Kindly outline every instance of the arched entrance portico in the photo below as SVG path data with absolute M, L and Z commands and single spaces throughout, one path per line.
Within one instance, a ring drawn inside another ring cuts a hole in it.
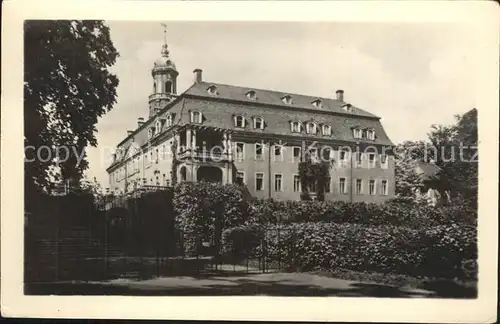
M 222 170 L 218 167 L 212 166 L 200 166 L 197 171 L 197 181 L 216 182 L 222 182 L 223 180 L 223 174 Z

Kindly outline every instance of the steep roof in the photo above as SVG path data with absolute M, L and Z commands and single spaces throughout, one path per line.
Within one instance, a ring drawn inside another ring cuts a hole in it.
M 171 114 L 173 118 L 172 127 L 179 126 L 190 123 L 190 111 L 201 111 L 204 117 L 203 125 L 250 133 L 284 135 L 294 137 L 302 137 L 306 136 L 312 140 L 334 140 L 348 142 L 364 142 L 369 144 L 388 145 L 393 145 L 381 124 L 380 118 L 354 106 L 350 112 L 345 111 L 342 107 L 345 103 L 334 99 L 308 96 L 260 89 L 226 85 L 216 83 L 202 82 L 194 84 L 175 100 L 167 105 L 158 115 L 149 119 L 140 127 L 118 144 L 123 153 L 108 169 L 126 159 L 128 150 L 132 143 L 140 148 L 148 143 L 148 128 L 155 125 L 157 120 Z M 325 124 L 331 126 L 331 136 L 298 134 L 290 132 L 290 121 L 300 121 L 304 123 L 313 120 L 320 125 Z M 359 140 L 353 138 L 352 128 L 373 129 L 376 135 L 375 140 L 363 139 Z M 248 127 L 243 130 L 235 128 L 233 121 L 234 115 L 240 115 L 246 117 Z M 265 124 L 264 130 L 256 130 L 251 127 L 251 118 L 256 116 L 263 117 Z M 292 104 L 285 104 L 281 99 L 288 95 L 292 98 Z M 246 94 L 253 90 L 256 94 L 256 99 L 249 99 Z M 206 89 L 215 85 L 217 94 L 210 94 Z M 323 105 L 319 107 L 314 106 L 312 102 L 319 99 Z M 168 131 L 169 127 L 163 125 L 161 133 Z
M 271 105 L 278 105 L 278 106 L 307 109 L 313 111 L 328 111 L 343 114 L 347 114 L 368 117 L 378 118 L 378 116 L 351 105 L 351 112 L 346 111 L 341 107 L 348 103 L 331 98 L 317 97 L 306 95 L 289 93 L 278 91 L 253 88 L 206 82 L 201 82 L 195 84 L 184 93 L 190 95 L 213 98 L 215 97 L 223 99 Z M 207 90 L 210 86 L 215 86 L 217 90 L 217 95 L 211 95 Z M 249 99 L 246 94 L 251 91 L 255 91 L 256 95 L 256 99 Z M 286 104 L 281 99 L 286 96 L 290 96 L 292 100 L 291 104 Z M 313 102 L 321 99 L 322 107 L 313 106 Z

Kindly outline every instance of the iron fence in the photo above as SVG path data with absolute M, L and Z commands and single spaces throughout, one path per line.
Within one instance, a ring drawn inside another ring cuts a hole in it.
M 221 238 L 212 233 L 185 232 L 175 228 L 173 210 L 168 204 L 157 203 L 153 204 L 142 199 L 132 199 L 113 208 L 103 210 L 99 210 L 85 204 L 76 204 L 67 198 L 60 197 L 43 208 L 26 214 L 25 237 L 25 282 L 49 282 L 75 280 L 79 281 L 106 280 L 121 278 L 149 278 L 157 276 L 199 276 L 232 273 L 245 273 L 266 272 L 287 270 L 293 262 L 293 237 L 287 230 L 280 227 L 261 228 L 257 243 L 241 242 L 240 248 L 225 250 Z

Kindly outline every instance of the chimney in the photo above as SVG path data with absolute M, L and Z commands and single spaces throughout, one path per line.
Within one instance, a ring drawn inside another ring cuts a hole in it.
M 340 89 L 336 91 L 336 99 L 340 101 L 344 102 L 344 91 Z
M 143 117 L 139 117 L 138 120 L 138 128 L 140 128 L 144 123 L 144 119 Z
M 129 136 L 133 134 L 133 131 L 131 130 L 127 130 L 127 136 Z
M 193 71 L 194 75 L 194 83 L 199 83 L 203 82 L 202 77 L 202 70 L 200 69 L 196 69 Z

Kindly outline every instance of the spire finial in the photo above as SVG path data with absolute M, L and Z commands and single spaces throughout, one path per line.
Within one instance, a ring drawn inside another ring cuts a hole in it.
M 161 52 L 162 56 L 168 57 L 169 55 L 168 47 L 167 42 L 166 36 L 167 30 L 167 25 L 163 23 L 161 23 L 162 28 L 163 26 L 164 34 L 164 44 L 162 46 L 162 50 Z

